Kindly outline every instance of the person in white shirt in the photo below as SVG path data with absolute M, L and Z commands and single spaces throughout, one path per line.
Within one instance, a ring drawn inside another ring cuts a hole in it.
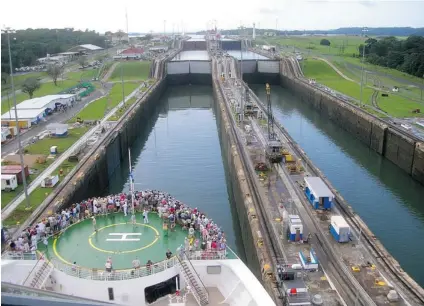
M 148 216 L 148 211 L 145 209 L 144 208 L 143 215 L 144 223 L 147 224 L 149 223 Z
M 95 217 L 93 215 L 92 219 L 93 229 L 96 233 L 97 231 L 97 223 Z
M 122 206 L 124 212 L 124 216 L 128 216 L 127 215 L 128 206 L 127 201 L 124 201 L 123 205 Z

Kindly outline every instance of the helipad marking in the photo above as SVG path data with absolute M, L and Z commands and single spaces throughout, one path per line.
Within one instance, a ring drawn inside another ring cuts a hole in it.
M 121 236 L 121 238 L 107 238 L 106 241 L 140 241 L 140 238 L 127 238 L 127 236 L 140 236 L 143 234 L 141 233 L 109 233 L 109 236 Z
M 131 253 L 143 250 L 150 247 L 155 244 L 158 240 L 160 235 L 159 234 L 159 233 L 155 228 L 151 226 L 146 224 L 136 223 L 136 225 L 140 226 L 144 226 L 149 228 L 153 230 L 155 232 L 156 236 L 154 240 L 152 242 L 145 246 L 137 249 L 125 251 L 112 251 L 106 250 L 99 248 L 93 244 L 92 239 L 93 236 L 102 230 L 103 230 L 110 227 L 120 225 L 126 225 L 129 223 L 118 223 L 116 224 L 111 224 L 98 229 L 97 232 L 94 232 L 90 235 L 88 240 L 91 247 L 101 252 L 113 254 L 122 254 Z

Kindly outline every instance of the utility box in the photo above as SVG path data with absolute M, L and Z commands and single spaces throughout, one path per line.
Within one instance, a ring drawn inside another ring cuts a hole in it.
M 332 216 L 331 218 L 330 231 L 331 234 L 337 242 L 341 243 L 348 242 L 350 239 L 350 228 L 346 221 L 345 221 L 343 217 L 339 216 Z
M 55 186 L 58 182 L 59 180 L 59 176 L 57 175 L 53 175 L 55 176 L 49 176 L 44 179 L 41 183 L 41 187 L 46 188 L 51 188 Z
M 58 153 L 58 151 L 57 146 L 52 146 L 50 149 L 50 154 L 53 155 L 59 154 Z

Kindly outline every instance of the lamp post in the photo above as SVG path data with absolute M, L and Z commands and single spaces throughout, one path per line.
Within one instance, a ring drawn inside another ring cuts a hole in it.
M 361 79 L 360 94 L 360 107 L 362 106 L 363 96 L 363 83 L 364 75 L 365 57 L 365 40 L 363 44 L 362 61 Z M 362 29 L 362 33 L 364 36 L 364 33 L 368 31 L 367 27 Z
M 240 68 L 240 78 L 241 82 L 240 93 L 240 98 L 241 116 L 241 122 L 244 122 L 244 109 L 243 90 L 243 66 L 242 68 L 243 62 L 243 36 L 242 38 L 243 32 L 243 27 L 241 24 L 240 28 L 241 44 L 241 49 Z
M 26 203 L 26 209 L 30 209 L 30 202 L 27 189 L 27 185 L 25 173 L 24 161 L 22 152 L 21 135 L 19 124 L 17 109 L 16 97 L 14 85 L 13 71 L 10 42 L 10 33 L 14 33 L 16 32 L 9 27 L 7 27 L 1 31 L 7 35 L 8 49 L 9 55 L 10 75 L 11 83 L 15 114 L 15 122 L 17 129 L 18 150 L 19 152 L 21 167 L 22 176 L 24 191 Z

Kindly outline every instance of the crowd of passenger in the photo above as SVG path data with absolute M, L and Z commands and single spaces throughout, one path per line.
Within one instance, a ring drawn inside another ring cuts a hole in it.
M 10 251 L 17 251 L 35 254 L 37 249 L 37 245 L 40 241 L 47 247 L 49 237 L 59 234 L 70 225 L 86 219 L 92 219 L 94 230 L 97 231 L 96 216 L 106 215 L 118 212 L 123 212 L 125 216 L 129 216 L 132 223 L 136 223 L 137 213 L 141 213 L 144 223 L 149 223 L 148 213 L 156 213 L 163 221 L 163 229 L 164 235 L 171 235 L 177 225 L 188 232 L 183 243 L 177 250 L 179 256 L 189 256 L 194 255 L 206 258 L 220 251 L 225 257 L 226 243 L 225 234 L 216 224 L 197 208 L 190 208 L 167 193 L 155 190 L 134 191 L 134 214 L 132 213 L 133 207 L 131 194 L 123 193 L 101 197 L 89 198 L 44 218 L 39 222 L 23 231 L 16 240 L 9 242 Z M 107 259 L 106 266 L 107 271 L 112 269 L 111 258 Z M 138 258 L 133 263 L 133 267 L 140 266 Z M 172 252 L 168 250 L 165 257 L 169 259 Z M 147 265 L 153 263 L 149 260 Z

